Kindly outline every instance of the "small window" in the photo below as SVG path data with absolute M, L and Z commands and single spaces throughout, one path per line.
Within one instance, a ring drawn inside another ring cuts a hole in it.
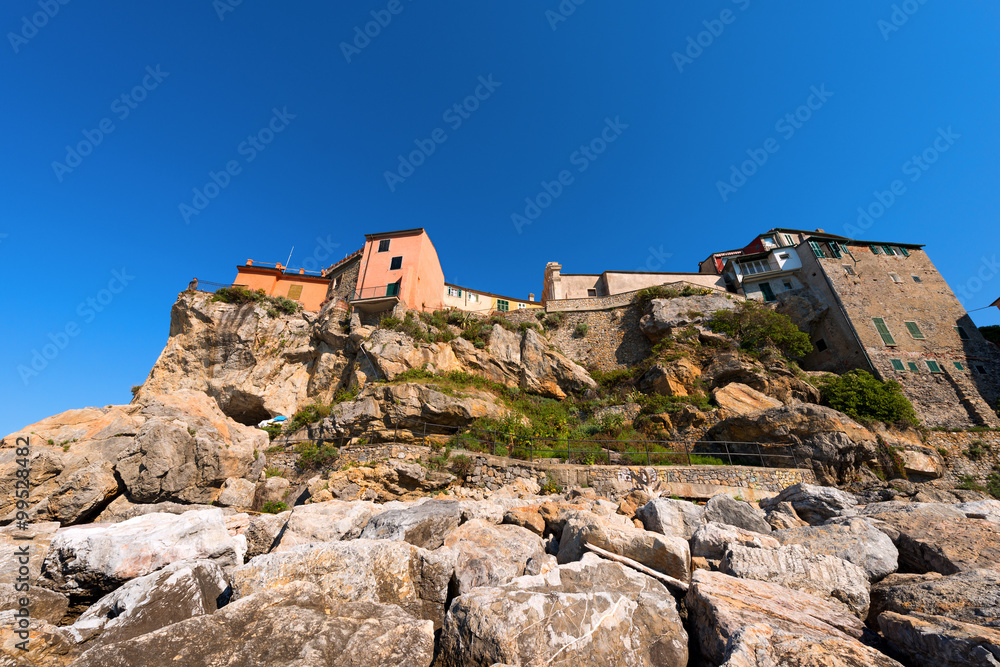
M 901 372 L 906 371 L 903 362 L 899 359 L 890 359 L 893 370 Z
M 816 340 L 814 344 L 816 350 L 820 352 L 827 350 L 828 346 L 823 338 Z
M 965 369 L 962 363 L 958 362 L 953 362 L 956 369 L 960 371 L 964 371 Z
M 818 242 L 814 241 L 810 241 L 809 244 L 814 254 L 818 258 L 825 258 L 826 256 L 823 251 Z
M 769 283 L 760 283 L 760 289 L 766 302 L 772 302 L 777 300 L 772 289 Z
M 887 256 L 892 256 L 895 254 L 892 249 L 889 245 L 882 245 L 881 247 Z
M 915 362 L 908 362 L 908 367 L 910 371 L 915 372 L 919 372 L 919 368 Z
M 765 248 L 769 248 L 777 246 L 774 236 L 765 236 L 761 237 L 762 243 Z
M 341 276 L 343 275 L 335 277 L 333 285 L 334 289 L 339 288 L 342 282 L 343 276 Z
M 893 282 L 898 284 L 903 282 L 899 275 L 894 273 L 889 274 Z
M 590 297 L 596 297 L 597 295 L 597 290 L 595 289 L 588 289 L 587 292 L 587 296 Z
M 462 297 L 462 290 L 459 288 L 449 287 L 447 291 L 448 296 L 457 297 Z
M 399 270 L 401 267 L 403 258 L 402 256 L 398 256 L 391 259 L 390 270 Z
M 936 361 L 928 360 L 927 359 L 926 364 L 931 373 L 942 373 L 942 370 Z
M 792 236 L 785 234 L 784 237 L 787 245 L 791 246 L 795 244 Z
M 829 247 L 834 258 L 841 258 L 842 254 L 840 246 L 837 242 L 831 241 L 829 243 Z
M 911 277 L 914 283 L 920 283 L 922 282 L 921 278 L 917 275 L 912 273 Z
M 526 304 L 522 303 L 519 303 L 518 305 L 518 309 L 526 309 Z
M 898 248 L 899 252 L 905 257 L 909 257 L 909 253 L 907 249 L 905 247 L 902 247 Z
M 469 293 L 468 296 L 468 301 L 471 302 L 477 302 L 479 301 L 479 297 L 478 295 L 473 293 Z
M 906 322 L 904 323 L 908 330 L 910 334 L 914 339 L 921 340 L 925 339 L 924 335 L 919 328 L 916 322 Z
M 497 310 L 504 312 L 509 312 L 509 303 L 507 300 L 503 300 L 497 299 Z
M 879 255 L 880 253 L 879 247 L 875 245 L 869 245 L 871 252 L 875 255 Z
M 388 252 L 390 245 L 390 239 L 384 239 L 379 241 L 378 252 Z
M 793 289 L 793 285 L 791 281 L 785 280 L 784 282 L 783 280 L 783 285 L 786 291 L 791 290 Z
M 955 329 L 959 335 L 962 340 L 971 340 L 968 334 L 964 328 L 960 326 L 956 326 Z
M 292 300 L 296 300 L 300 299 L 302 293 L 303 287 L 302 285 L 290 285 L 288 292 L 288 298 Z
M 873 318 L 873 322 L 885 345 L 890 346 L 895 346 L 896 342 L 889 331 L 883 318 Z
M 386 290 L 386 296 L 398 296 L 399 292 L 399 282 L 387 285 Z
M 987 372 L 985 366 L 980 365 L 976 365 L 975 367 L 978 373 L 982 375 L 986 375 Z
M 856 275 L 854 268 L 850 265 L 842 265 L 847 275 Z
M 777 256 L 781 259 L 786 260 L 790 258 L 790 255 L 787 253 L 781 253 Z

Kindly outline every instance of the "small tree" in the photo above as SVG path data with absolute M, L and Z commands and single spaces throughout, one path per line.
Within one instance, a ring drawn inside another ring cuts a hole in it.
M 739 342 L 741 348 L 751 351 L 759 352 L 767 348 L 775 348 L 788 357 L 803 357 L 814 349 L 808 335 L 800 330 L 789 317 L 765 307 L 752 299 L 737 304 L 736 310 L 721 310 L 714 313 L 709 325 L 713 332 L 728 334 Z
M 915 426 L 919 423 L 912 405 L 903 393 L 899 384 L 893 381 L 882 382 L 865 371 L 857 369 L 822 383 L 822 403 L 855 419 L 864 422 L 879 421 L 887 424 L 902 423 Z

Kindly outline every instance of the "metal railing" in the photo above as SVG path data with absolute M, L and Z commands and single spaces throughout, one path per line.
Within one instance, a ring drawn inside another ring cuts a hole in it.
M 356 289 L 352 300 L 359 300 L 392 297 L 399 297 L 401 289 L 401 282 L 391 284 L 371 287 L 360 288 Z
M 235 283 L 219 283 L 201 280 L 194 278 L 188 285 L 187 291 L 199 291 L 203 292 L 214 293 L 220 289 L 234 287 Z
M 305 426 L 309 437 L 297 439 L 279 436 L 276 440 L 280 445 L 306 442 L 329 443 L 341 448 L 370 444 L 400 443 L 400 435 L 404 435 L 404 443 L 438 447 L 447 445 L 455 449 L 529 461 L 548 460 L 589 465 L 658 465 L 713 466 L 722 465 L 773 468 L 798 468 L 800 464 L 792 444 L 722 441 L 615 440 L 546 438 L 542 437 L 522 438 L 506 433 L 438 424 L 405 418 L 389 418 L 390 424 L 374 421 L 359 429 L 337 430 L 325 427 L 322 422 Z

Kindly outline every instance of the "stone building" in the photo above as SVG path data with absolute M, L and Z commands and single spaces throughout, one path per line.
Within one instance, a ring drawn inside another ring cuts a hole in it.
M 1000 359 L 996 349 L 985 340 L 920 244 L 854 240 L 821 231 L 774 229 L 758 237 L 737 256 L 726 257 L 722 274 L 729 291 L 776 304 L 778 310 L 787 314 L 813 339 L 814 351 L 803 360 L 803 368 L 842 373 L 854 368 L 865 369 L 880 378 L 898 381 L 925 425 L 963 427 L 984 425 L 1000 426 L 996 412 L 1000 391 Z M 713 265 L 702 262 L 703 270 L 712 271 Z
M 556 262 L 550 262 L 546 265 L 543 285 L 542 302 L 592 298 L 601 298 L 631 292 L 645 288 L 675 283 L 687 283 L 713 289 L 725 289 L 722 277 L 706 272 L 694 273 L 647 272 L 625 271 L 605 271 L 599 274 L 565 274 L 561 272 L 562 266 Z

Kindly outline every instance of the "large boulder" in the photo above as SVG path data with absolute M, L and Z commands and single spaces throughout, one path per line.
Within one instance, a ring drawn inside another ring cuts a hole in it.
M 247 543 L 247 553 L 245 557 L 248 560 L 273 550 L 279 542 L 291 515 L 290 510 L 276 514 L 262 514 L 251 519 L 244 533 Z
M 900 663 L 880 653 L 873 648 L 856 640 L 830 636 L 820 640 L 808 636 L 788 634 L 772 628 L 765 623 L 757 623 L 738 630 L 729 639 L 726 649 L 727 657 L 724 667 L 903 667 Z
M 430 500 L 416 505 L 399 509 L 388 509 L 372 517 L 360 536 L 365 539 L 399 540 L 427 549 L 436 549 L 443 544 L 447 534 L 459 526 L 462 517 L 461 508 L 458 501 L 444 500 Z
M 776 448 L 775 454 L 789 455 L 795 458 L 770 457 L 776 467 L 791 467 L 795 465 L 811 468 L 819 481 L 825 485 L 834 485 L 852 480 L 866 462 L 876 462 L 878 447 L 875 435 L 845 415 L 830 408 L 808 404 L 799 404 L 767 410 L 750 415 L 732 417 L 717 424 L 708 430 L 705 439 L 710 441 L 774 443 L 787 446 Z M 755 449 L 747 447 L 747 453 L 756 453 Z
M 66 615 L 69 607 L 69 598 L 57 592 L 28 584 L 26 590 L 23 582 L 19 584 L 0 583 L 0 612 L 11 610 L 17 610 L 22 607 L 21 603 L 26 597 L 30 602 L 30 612 L 31 618 L 54 625 L 58 625 Z
M 235 597 L 245 597 L 298 580 L 316 583 L 326 595 L 343 602 L 367 602 L 398 605 L 412 615 L 433 621 L 438 628 L 444 616 L 449 584 L 453 576 L 455 554 L 449 550 L 429 551 L 398 541 L 357 539 L 348 541 L 302 545 L 285 552 L 260 555 L 230 574 Z
M 61 529 L 53 538 L 43 562 L 40 581 L 42 586 L 67 594 L 72 598 L 93 598 L 102 596 L 130 580 L 156 571 L 174 562 L 189 560 L 211 560 L 225 567 L 242 563 L 243 553 L 226 528 L 221 509 L 188 512 L 182 515 L 152 514 L 115 524 L 92 524 Z
M 643 524 L 646 530 L 660 533 L 666 535 L 690 539 L 699 526 L 704 523 L 705 507 L 688 501 L 665 498 L 657 498 L 638 508 L 636 516 Z
M 92 463 L 69 474 L 61 486 L 36 507 L 35 519 L 49 519 L 58 521 L 65 526 L 85 522 L 94 518 L 119 492 L 119 483 L 115 476 L 113 465 L 106 461 Z
M 18 627 L 19 619 L 15 617 L 16 610 L 0 612 L 0 665 L 7 667 L 69 667 L 80 654 L 80 650 L 68 629 L 51 624 L 39 619 L 32 618 L 28 629 Z
M 814 554 L 834 556 L 852 563 L 864 569 L 871 581 L 877 581 L 896 571 L 899 565 L 899 554 L 892 541 L 869 521 L 861 518 L 847 518 L 842 523 L 819 526 L 809 526 L 776 531 L 771 535 L 783 545 L 799 544 Z
M 546 561 L 544 545 L 539 536 L 523 528 L 512 525 L 496 525 L 475 519 L 450 532 L 443 545 L 455 552 L 455 575 L 459 596 L 482 586 L 499 586 L 525 574 L 531 575 L 540 573 Z
M 27 564 L 27 583 L 32 586 L 38 585 L 41 579 L 42 559 L 37 555 L 46 553 L 60 526 L 57 522 L 27 524 L 27 530 L 19 530 L 16 525 L 0 528 L 0 584 L 15 584 L 24 583 L 24 574 L 20 568 L 24 566 L 23 557 L 26 547 L 30 555 Z
M 719 570 L 735 577 L 769 582 L 829 599 L 837 600 L 848 606 L 853 613 L 863 620 L 867 617 L 870 603 L 869 584 L 866 572 L 857 566 L 837 557 L 813 554 L 803 547 L 796 545 L 785 546 L 778 549 L 761 549 L 732 545 L 727 549 Z
M 903 615 L 887 611 L 879 616 L 879 628 L 892 646 L 905 655 L 918 667 L 963 667 L 974 665 L 985 667 L 1000 667 L 1000 630 L 967 624 L 944 617 L 915 613 L 911 615 Z
M 654 299 L 650 301 L 645 313 L 640 320 L 640 329 L 650 341 L 655 343 L 672 334 L 676 329 L 704 325 L 717 310 L 733 310 L 739 302 L 722 293 L 714 292 L 712 294 L 662 299 Z
M 378 511 L 378 507 L 370 502 L 351 502 L 329 501 L 300 506 L 293 508 L 274 551 L 287 551 L 298 545 L 319 542 L 325 542 L 354 539 L 359 537 L 372 516 Z
M 712 391 L 712 397 L 716 404 L 723 410 L 726 416 L 748 415 L 765 410 L 783 406 L 782 401 L 773 398 L 742 383 L 733 382 Z
M 691 555 L 695 557 L 718 560 L 724 556 L 726 549 L 732 545 L 740 545 L 760 549 L 776 549 L 780 547 L 779 542 L 770 536 L 729 525 L 714 523 L 708 523 L 700 526 L 695 532 L 690 541 Z
M 566 521 L 559 540 L 558 563 L 564 564 L 579 560 L 584 556 L 588 544 L 631 559 L 645 566 L 684 582 L 690 578 L 690 547 L 684 538 L 665 535 L 630 526 L 624 526 L 592 512 L 573 512 Z
M 772 530 L 770 525 L 767 521 L 765 513 L 745 502 L 738 501 L 726 494 L 718 494 L 710 499 L 706 505 L 704 515 L 705 521 L 732 526 L 768 535 Z
M 881 612 L 890 611 L 902 614 L 920 613 L 946 617 L 963 622 L 1000 628 L 1000 572 L 988 569 L 977 569 L 946 576 L 935 573 L 919 574 L 893 574 L 872 587 L 870 621 L 874 623 Z
M 625 566 L 603 560 L 593 554 L 587 554 L 581 561 L 560 566 L 543 575 L 521 577 L 503 586 L 478 588 L 456 598 L 450 607 L 440 639 L 439 667 L 489 666 L 504 663 L 512 665 L 548 665 L 564 667 L 643 666 L 683 666 L 688 664 L 687 636 L 680 619 L 675 600 L 662 584 Z
M 804 380 L 780 358 L 770 358 L 763 362 L 737 351 L 723 351 L 713 355 L 711 362 L 703 371 L 703 381 L 712 390 L 734 383 L 740 383 L 777 400 L 786 405 L 798 403 L 818 403 L 821 397 L 820 392 L 815 386 Z
M 549 347 L 545 339 L 533 329 L 527 329 L 524 333 L 520 349 L 521 363 L 520 388 L 526 391 L 560 399 L 565 398 L 568 393 L 579 393 L 591 389 L 596 389 L 597 385 L 584 368 Z
M 859 642 L 864 630 L 863 623 L 840 602 L 828 600 L 772 583 L 732 577 L 718 572 L 698 570 L 694 574 L 685 602 L 703 657 L 715 664 L 724 663 L 739 651 L 748 638 L 739 641 L 741 631 L 758 623 L 769 629 L 772 640 L 794 638 L 796 645 L 803 649 L 802 654 L 817 653 L 827 655 L 826 662 L 735 662 L 743 665 L 772 664 L 857 665 L 899 665 Z M 836 662 L 840 647 L 850 647 L 849 652 L 866 656 L 867 662 Z
M 701 369 L 685 357 L 670 363 L 658 363 L 653 365 L 639 378 L 638 387 L 643 393 L 654 393 L 666 396 L 689 396 L 701 374 Z
M 818 486 L 805 483 L 799 483 L 782 490 L 776 497 L 763 499 L 759 503 L 762 508 L 768 510 L 778 506 L 782 502 L 790 503 L 796 515 L 811 525 L 820 525 L 829 519 L 844 516 L 852 516 L 857 514 L 858 499 L 851 493 L 832 487 Z
M 197 616 L 132 639 L 89 650 L 74 664 L 80 667 L 136 667 L 164 661 L 187 667 L 241 667 L 245 665 L 267 665 L 271 667 L 318 667 L 328 665 L 357 665 L 393 667 L 430 667 L 434 651 L 433 627 L 430 622 L 417 620 L 394 605 L 338 601 L 324 594 L 316 584 L 298 581 L 238 600 L 211 615 Z
M 130 639 L 197 615 L 212 614 L 229 600 L 229 581 L 218 564 L 208 561 L 186 561 L 171 564 L 153 573 L 130 580 L 92 605 L 68 628 L 78 643 L 86 643 L 88 648 Z
M 914 573 L 937 572 L 945 575 L 982 568 L 998 569 L 1000 561 L 1000 524 L 977 519 L 959 518 L 941 518 L 925 515 L 898 515 L 882 518 L 895 536 L 893 540 L 899 552 L 900 566 Z

